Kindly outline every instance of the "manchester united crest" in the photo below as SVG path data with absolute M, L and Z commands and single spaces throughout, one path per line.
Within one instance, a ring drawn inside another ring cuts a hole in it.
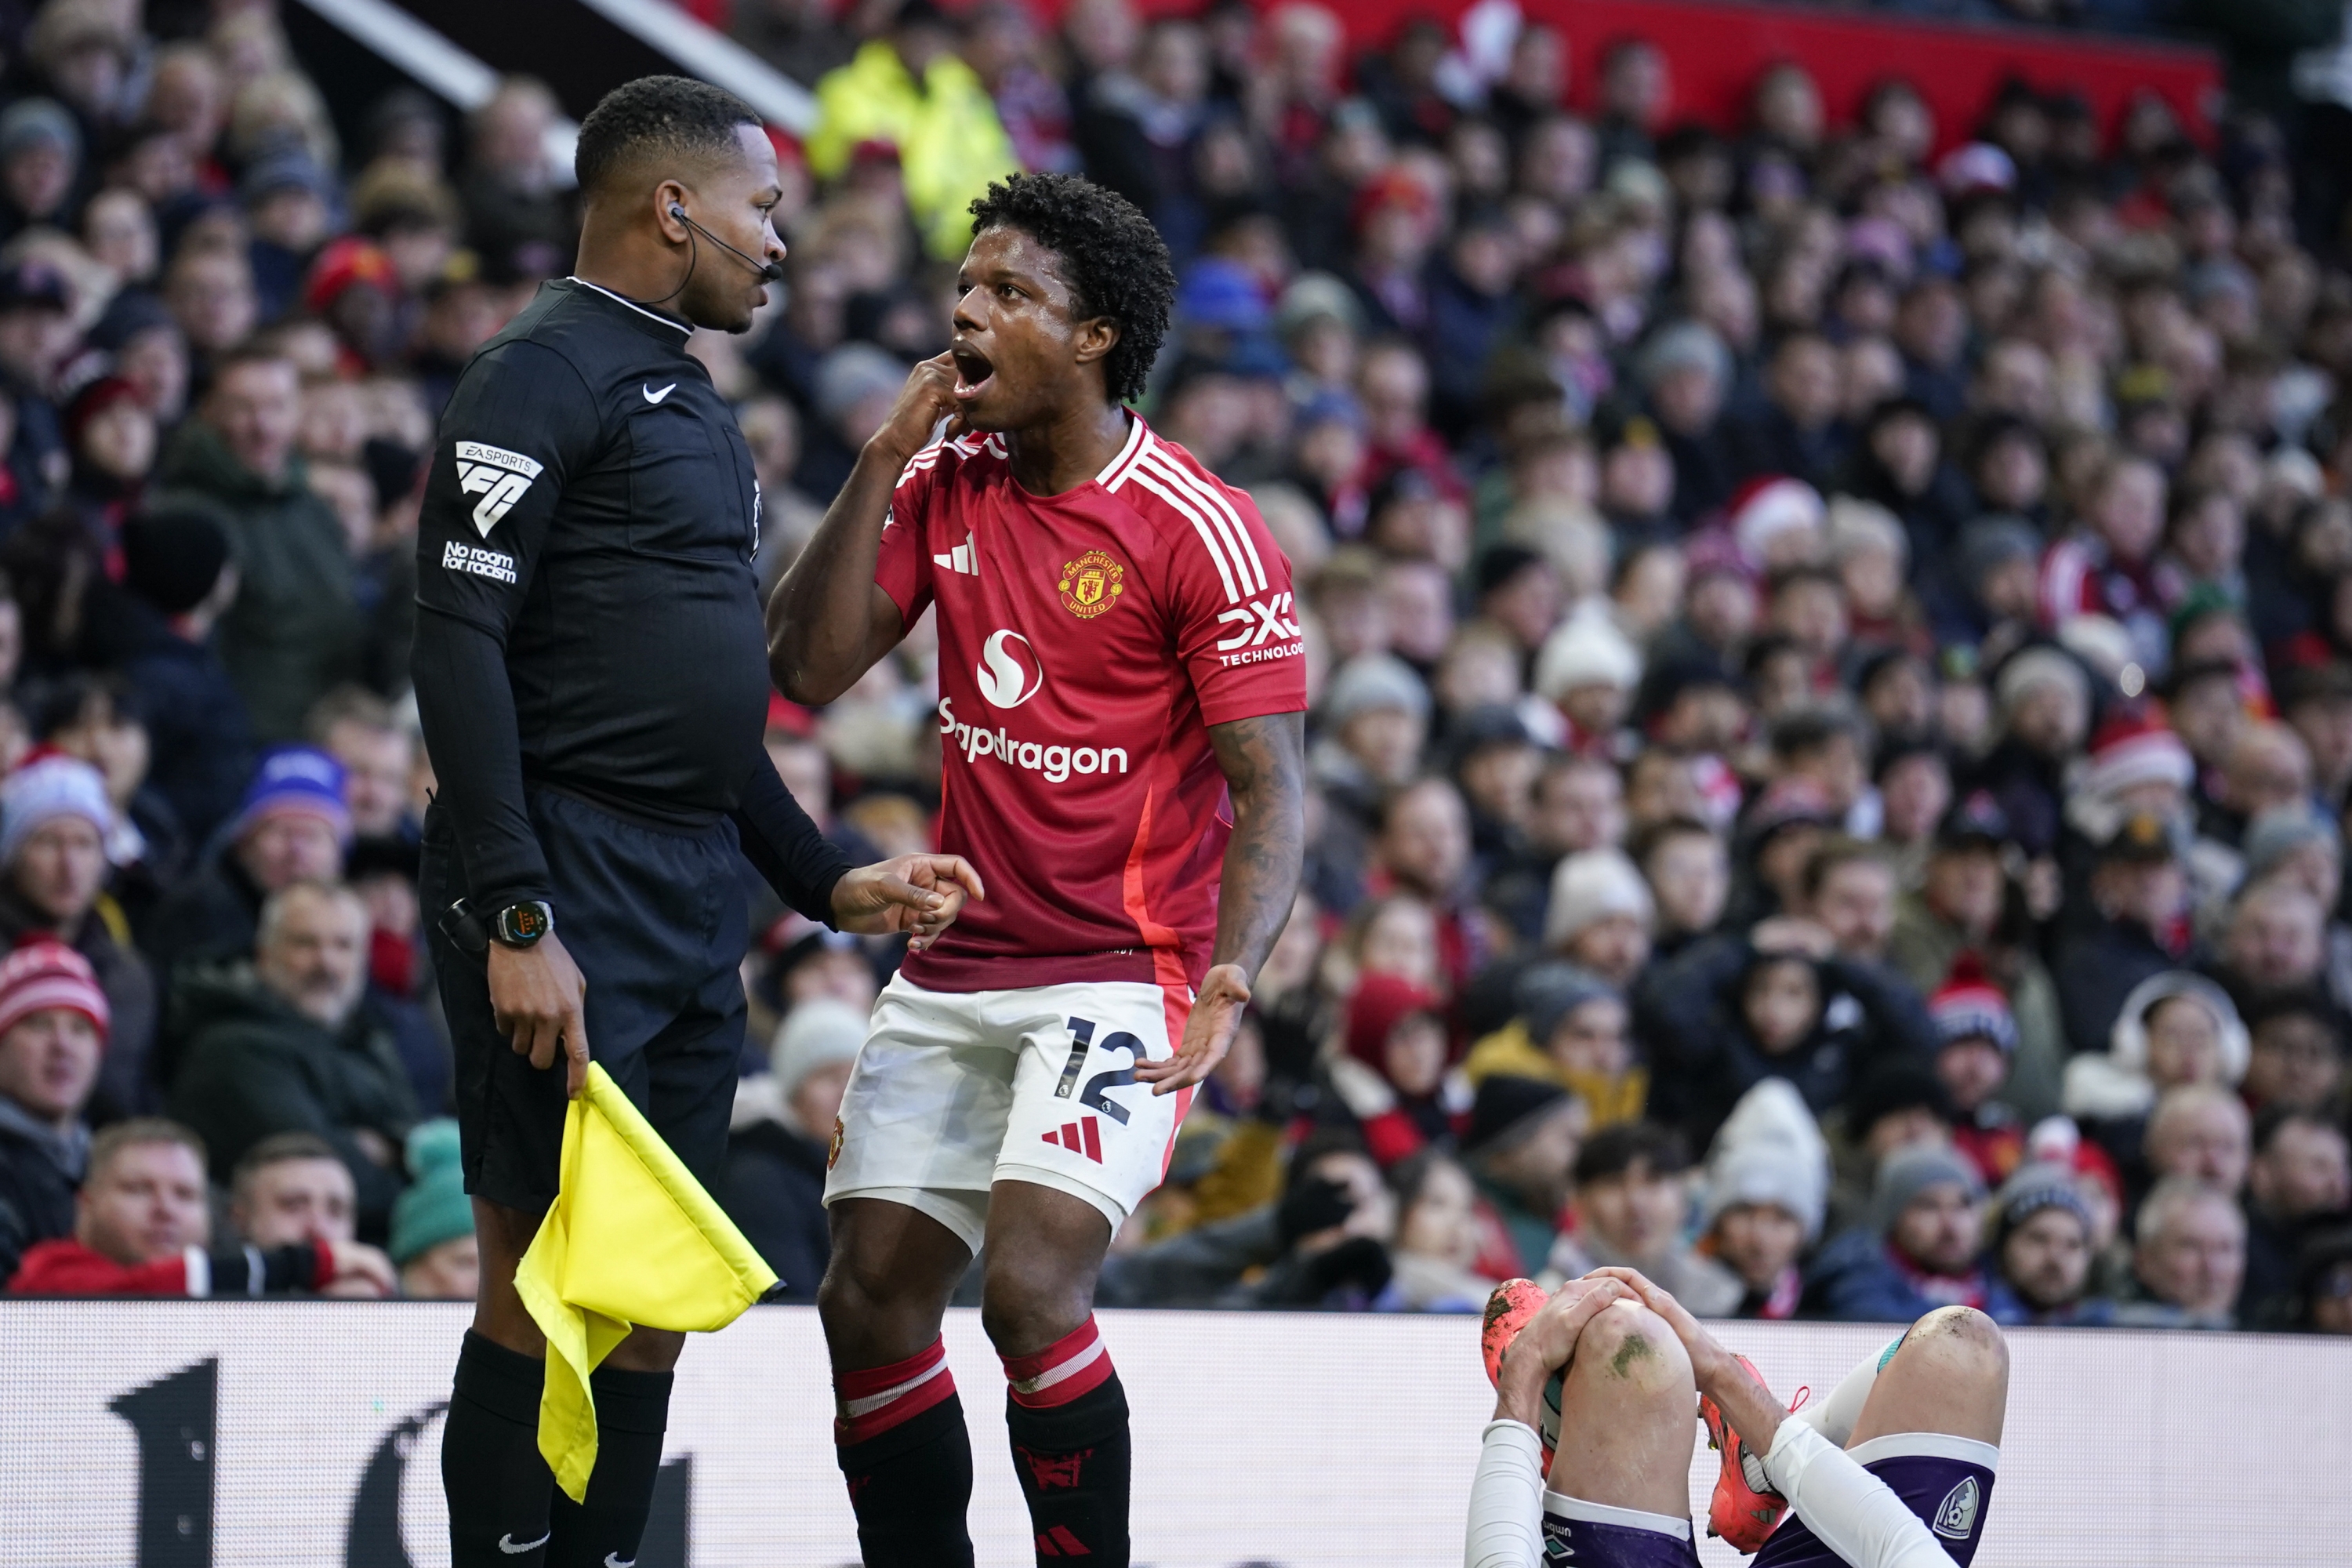
M 836 1115 L 828 1149 L 825 1169 L 830 1172 L 838 1161 L 844 1144 L 845 1128 L 842 1119 Z
M 1124 566 L 1104 551 L 1092 550 L 1064 564 L 1057 585 L 1065 607 L 1081 619 L 1091 619 L 1112 610 L 1123 590 Z

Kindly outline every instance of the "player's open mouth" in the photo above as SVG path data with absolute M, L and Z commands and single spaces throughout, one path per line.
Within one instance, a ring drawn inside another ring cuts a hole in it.
M 993 367 L 986 358 L 970 347 L 959 345 L 950 351 L 959 376 L 952 393 L 958 399 L 966 400 L 978 397 L 993 375 Z

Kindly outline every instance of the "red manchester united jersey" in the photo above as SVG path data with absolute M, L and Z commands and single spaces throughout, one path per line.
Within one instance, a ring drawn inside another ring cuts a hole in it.
M 1207 726 L 1306 708 L 1304 668 L 1287 564 L 1250 501 L 1134 417 L 1126 447 L 1094 480 L 1055 497 L 1033 496 L 1013 479 L 1001 437 L 974 435 L 925 448 L 900 477 L 883 533 L 877 577 L 908 623 L 937 605 L 940 695 L 936 716 L 944 755 L 940 848 L 968 858 L 988 888 L 931 949 L 907 957 L 908 981 L 941 992 L 1013 988 L 1097 979 L 1197 985 L 1210 961 L 1222 859 L 1233 820 Z

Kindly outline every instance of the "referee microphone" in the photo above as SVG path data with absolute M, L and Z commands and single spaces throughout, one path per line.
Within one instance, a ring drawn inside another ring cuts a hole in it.
M 726 242 L 688 216 L 681 204 L 673 202 L 668 208 L 669 216 L 691 228 L 703 237 L 709 238 L 715 245 L 746 263 L 766 282 L 782 282 L 786 270 L 781 262 L 764 261 Z

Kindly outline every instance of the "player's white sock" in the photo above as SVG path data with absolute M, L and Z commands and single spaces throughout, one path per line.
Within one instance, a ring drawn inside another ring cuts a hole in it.
M 1542 1510 L 1543 1485 L 1541 1441 L 1533 1429 L 1517 1421 L 1499 1419 L 1490 1422 L 1482 1432 L 1482 1447 L 1470 1494 L 1465 1560 L 1465 1568 L 1538 1568 L 1543 1562 Z
M 1764 1470 L 1795 1513 L 1835 1559 L 1854 1568 L 1954 1568 L 1953 1560 L 1911 1508 L 1884 1482 L 1802 1419 L 1782 1421 L 1764 1461 Z M 1932 1442 L 1937 1451 L 1993 1468 L 1999 1450 L 1990 1445 L 1932 1434 L 1905 1434 L 1912 1448 Z
M 1902 1343 L 1902 1336 L 1863 1362 L 1846 1375 L 1829 1396 L 1797 1413 L 1797 1419 L 1810 1425 L 1835 1447 L 1843 1448 L 1849 1440 L 1878 1374 Z

